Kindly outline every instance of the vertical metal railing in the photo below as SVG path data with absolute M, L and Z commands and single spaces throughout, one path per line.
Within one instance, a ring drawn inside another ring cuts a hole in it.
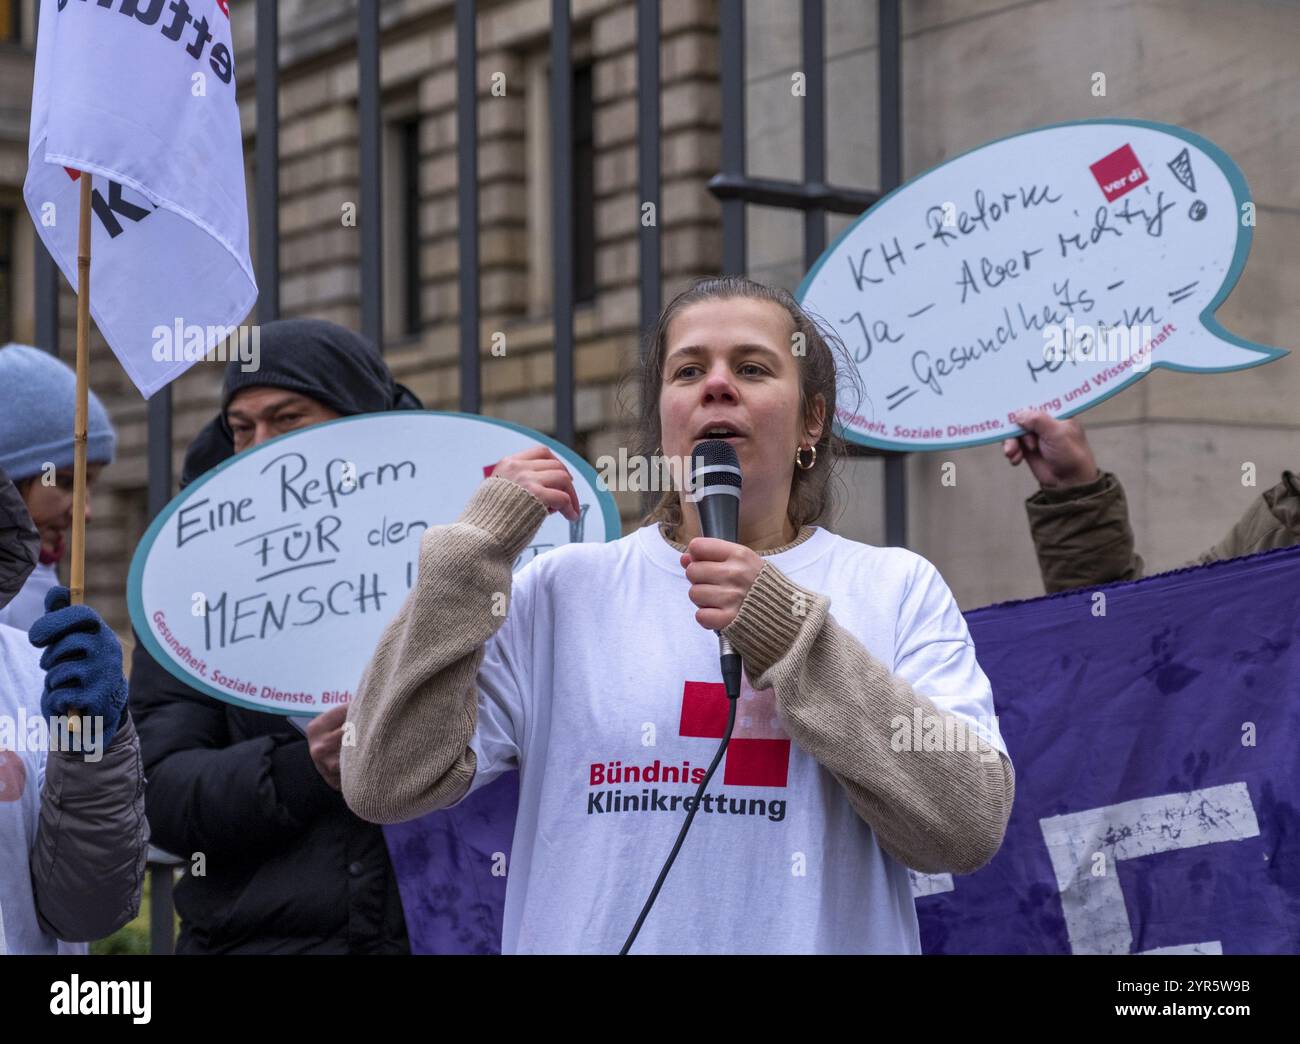
M 34 290 L 35 294 L 35 345 L 58 357 L 60 349 L 59 310 L 59 269 L 38 234 L 35 240 Z
M 59 353 L 59 272 L 57 266 L 39 234 L 34 234 L 34 328 L 35 346 L 44 349 L 57 357 Z M 38 33 L 39 29 L 40 2 L 34 5 L 34 26 Z
M 278 320 L 280 311 L 279 275 L 278 84 L 278 10 L 273 0 L 258 0 L 256 11 L 256 91 L 255 192 L 258 290 L 257 315 L 259 324 Z
M 661 242 L 659 227 L 659 210 L 661 187 L 660 151 L 660 19 L 659 0 L 637 0 L 638 188 L 641 206 L 652 205 L 655 220 L 648 226 L 642 219 L 638 226 L 639 271 L 640 351 L 646 348 L 644 336 L 657 320 L 662 301 Z
M 572 124 L 572 86 L 573 80 L 569 0 L 552 0 L 552 21 L 550 43 L 551 76 L 550 80 L 551 136 L 553 282 L 552 311 L 554 327 L 554 426 L 556 439 L 571 448 L 575 442 L 574 343 L 573 303 L 574 287 L 572 168 L 573 129 Z
M 455 0 L 458 205 L 459 287 L 460 385 L 459 408 L 462 412 L 477 413 L 481 410 L 480 308 L 478 170 L 477 71 L 477 38 L 474 0 Z
M 383 333 L 381 167 L 382 137 L 379 58 L 380 31 L 379 22 L 380 3 L 376 0 L 358 2 L 358 100 L 360 167 L 360 212 L 358 219 L 361 238 L 360 322 L 362 334 L 383 351 L 384 345 Z
M 154 393 L 148 401 L 147 412 L 148 443 L 147 454 L 148 480 L 148 516 L 152 521 L 171 499 L 173 484 L 171 444 L 173 413 L 171 387 L 167 386 Z
M 746 179 L 745 141 L 744 24 L 744 0 L 722 0 L 720 15 L 720 53 L 722 105 L 721 152 L 722 167 L 721 176 L 730 186 L 740 186 Z M 746 202 L 742 195 L 729 194 L 722 197 L 723 241 L 723 274 L 744 274 L 747 269 Z
M 902 183 L 901 54 L 901 16 L 899 0 L 878 0 L 880 190 L 884 196 Z M 885 540 L 888 545 L 905 546 L 907 542 L 907 454 L 887 453 L 884 460 L 885 472 Z
M 184 865 L 184 859 L 150 845 L 148 849 L 148 864 L 150 887 L 150 903 L 149 926 L 150 953 L 154 955 L 173 955 L 175 947 L 175 920 L 173 894 L 176 869 Z
M 805 79 L 805 96 L 803 110 L 803 179 L 806 186 L 813 192 L 825 188 L 826 168 L 825 11 L 822 0 L 806 0 L 802 5 L 802 69 Z M 804 270 L 810 269 L 826 247 L 826 209 L 819 205 L 811 205 L 804 212 Z

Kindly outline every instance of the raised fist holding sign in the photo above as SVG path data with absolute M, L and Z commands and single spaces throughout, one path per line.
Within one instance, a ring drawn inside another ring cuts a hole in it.
M 1079 485 L 1094 481 L 1100 475 L 1082 424 L 1076 420 L 1058 420 L 1043 410 L 1034 409 L 1017 412 L 1014 419 L 1027 432 L 1020 437 L 1003 440 L 1003 453 L 1014 467 L 1025 461 L 1042 488 L 1049 489 Z

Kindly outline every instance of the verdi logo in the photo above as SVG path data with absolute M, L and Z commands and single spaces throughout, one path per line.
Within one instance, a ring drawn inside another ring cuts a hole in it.
M 1125 144 L 1091 165 L 1090 169 L 1102 190 L 1108 203 L 1112 202 L 1148 180 L 1147 175 L 1130 144 Z

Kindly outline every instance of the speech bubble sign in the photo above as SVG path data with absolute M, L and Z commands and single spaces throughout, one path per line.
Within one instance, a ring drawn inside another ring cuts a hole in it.
M 575 524 L 556 512 L 548 515 L 529 546 L 516 559 L 515 568 L 561 543 L 617 540 L 622 528 L 613 497 L 598 488 L 595 470 L 565 446 L 531 429 L 489 418 L 440 411 L 395 411 L 336 420 L 284 435 L 238 455 L 202 477 L 170 502 L 148 529 L 133 558 L 128 581 L 128 604 L 134 630 L 156 660 L 177 678 L 212 697 L 256 710 L 295 716 L 314 715 L 349 700 L 385 626 L 404 601 L 417 576 L 420 538 L 427 527 L 455 521 L 490 469 L 504 457 L 541 443 L 555 453 L 572 475 L 582 514 Z
M 987 144 L 927 171 L 886 196 L 843 232 L 809 271 L 795 296 L 840 335 L 856 364 L 868 396 L 858 410 L 837 409 L 836 428 L 848 441 L 894 450 L 932 450 L 987 443 L 1022 433 L 1010 415 L 1025 407 L 1039 407 L 1066 418 L 1110 397 L 1154 368 L 1218 373 L 1259 365 L 1287 354 L 1286 350 L 1251 343 L 1226 331 L 1213 316 L 1238 280 L 1249 251 L 1255 212 L 1244 177 L 1228 155 L 1208 140 L 1175 126 L 1136 120 L 1088 120 L 1043 127 Z

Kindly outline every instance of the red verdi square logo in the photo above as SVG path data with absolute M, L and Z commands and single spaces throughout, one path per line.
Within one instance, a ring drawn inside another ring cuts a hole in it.
M 1108 203 L 1112 202 L 1147 181 L 1148 177 L 1131 146 L 1126 144 L 1089 166 Z

